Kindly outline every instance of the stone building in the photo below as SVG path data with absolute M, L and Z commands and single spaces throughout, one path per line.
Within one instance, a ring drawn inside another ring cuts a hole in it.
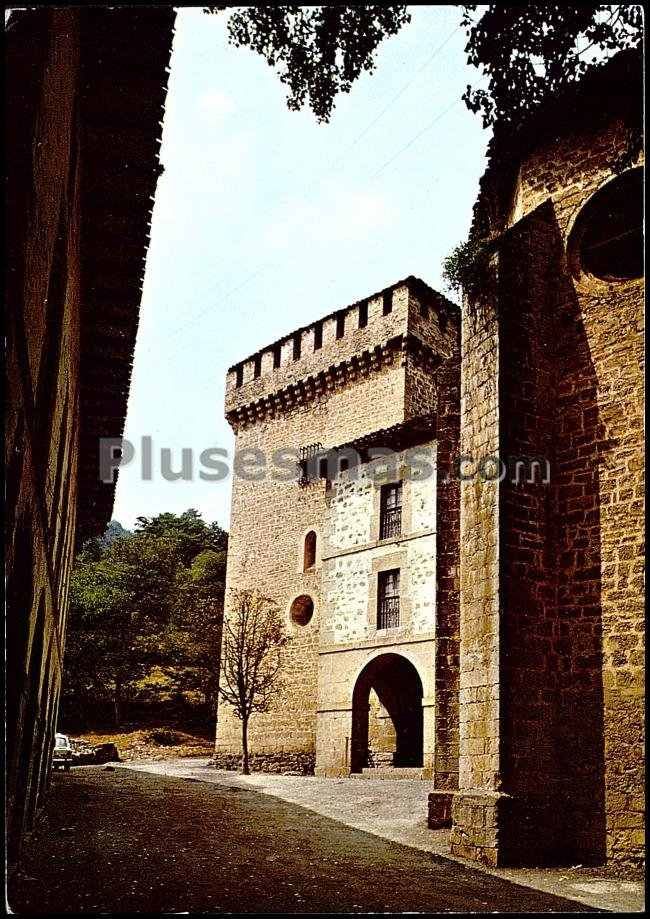
M 283 654 L 283 688 L 271 711 L 251 719 L 249 733 L 254 767 L 338 775 L 367 768 L 412 769 L 430 777 L 438 772 L 445 788 L 457 771 L 456 695 L 452 675 L 457 668 L 458 598 L 458 485 L 449 473 L 452 455 L 457 452 L 459 377 L 459 308 L 417 279 L 411 277 L 293 333 L 229 369 L 225 410 L 236 435 L 237 463 L 234 476 L 228 564 L 228 588 L 252 588 L 273 599 L 283 612 L 293 640 Z M 223 703 L 219 709 L 215 761 L 234 765 L 240 752 L 240 723 Z M 266 458 L 267 468 L 255 481 L 242 474 L 248 450 Z M 272 464 L 274 452 L 294 450 L 281 471 Z
M 515 142 L 497 131 L 475 212 L 474 236 L 489 241 L 485 263 L 465 295 L 462 324 L 461 454 L 472 458 L 538 456 L 549 460 L 550 478 L 546 484 L 506 473 L 503 478 L 470 476 L 461 481 L 460 706 L 459 792 L 452 798 L 452 852 L 490 863 L 559 861 L 582 864 L 607 860 L 635 865 L 643 859 L 644 794 L 643 761 L 644 509 L 643 394 L 643 244 L 641 127 L 642 89 L 640 54 L 625 52 L 533 118 Z M 432 822 L 445 811 L 444 801 L 433 795 Z
M 644 849 L 644 658 L 643 247 L 640 54 L 624 52 L 536 114 L 517 134 L 496 129 L 475 212 L 472 238 L 482 252 L 468 275 L 459 332 L 456 307 L 413 278 L 293 334 L 236 366 L 229 372 L 226 407 L 240 449 L 301 448 L 305 468 L 328 447 L 340 458 L 360 455 L 361 466 L 304 475 L 304 483 L 234 479 L 228 586 L 259 588 L 284 610 L 294 639 L 285 657 L 285 691 L 272 712 L 253 721 L 250 740 L 260 768 L 342 775 L 366 769 L 431 778 L 429 826 L 449 828 L 452 853 L 492 865 L 558 863 L 640 865 Z M 224 708 L 218 718 L 216 761 L 234 765 L 239 749 L 239 726 Z M 428 447 L 435 459 L 435 476 L 421 480 L 410 474 L 413 446 Z M 381 446 L 395 451 L 383 481 L 374 474 L 386 458 L 372 459 L 371 448 Z M 399 534 L 382 529 L 391 515 L 401 517 Z
M 69 577 L 74 548 L 80 540 L 103 531 L 112 511 L 114 485 L 99 481 L 99 437 L 121 437 L 126 410 L 153 196 L 159 171 L 158 153 L 174 15 L 170 9 L 67 8 L 13 10 L 6 28 L 6 238 L 7 242 L 5 467 L 6 471 L 6 763 L 7 824 L 10 860 L 17 856 L 24 831 L 29 829 L 47 783 L 60 688 Z

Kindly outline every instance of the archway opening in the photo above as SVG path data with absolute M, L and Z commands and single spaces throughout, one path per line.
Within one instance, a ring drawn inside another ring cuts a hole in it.
M 352 711 L 351 772 L 359 772 L 368 767 L 390 768 L 423 767 L 423 712 L 422 708 L 423 690 L 420 678 L 414 665 L 404 657 L 393 653 L 387 653 L 374 658 L 359 675 L 353 692 Z

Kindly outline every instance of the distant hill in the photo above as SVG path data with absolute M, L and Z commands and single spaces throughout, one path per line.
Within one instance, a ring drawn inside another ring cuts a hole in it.
M 105 548 L 112 544 L 116 539 L 130 535 L 131 531 L 124 528 L 118 520 L 110 520 L 104 533 L 99 539 L 101 546 Z

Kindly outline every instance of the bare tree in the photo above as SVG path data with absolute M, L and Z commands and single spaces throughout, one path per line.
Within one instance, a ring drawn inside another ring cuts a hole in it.
M 267 711 L 271 700 L 280 688 L 281 649 L 289 642 L 278 607 L 273 601 L 253 591 L 233 589 L 229 615 L 224 619 L 221 682 L 219 694 L 223 700 L 230 704 L 242 724 L 242 774 L 249 775 L 248 726 L 251 713 Z

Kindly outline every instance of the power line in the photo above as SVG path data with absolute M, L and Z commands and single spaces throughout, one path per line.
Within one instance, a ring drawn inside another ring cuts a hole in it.
M 422 129 L 405 145 L 386 161 L 383 164 L 377 171 L 370 176 L 371 181 L 376 178 L 392 163 L 404 152 L 411 147 L 414 143 L 437 123 L 454 107 L 462 100 L 460 98 L 454 100 L 449 106 L 440 113 L 427 125 Z
M 343 151 L 330 167 L 337 164 L 374 126 L 411 85 L 417 78 L 432 62 L 444 48 L 455 34 L 459 31 L 460 26 L 456 26 L 443 42 L 418 69 L 413 75 L 391 99 L 381 111 L 377 115 L 347 147 Z

